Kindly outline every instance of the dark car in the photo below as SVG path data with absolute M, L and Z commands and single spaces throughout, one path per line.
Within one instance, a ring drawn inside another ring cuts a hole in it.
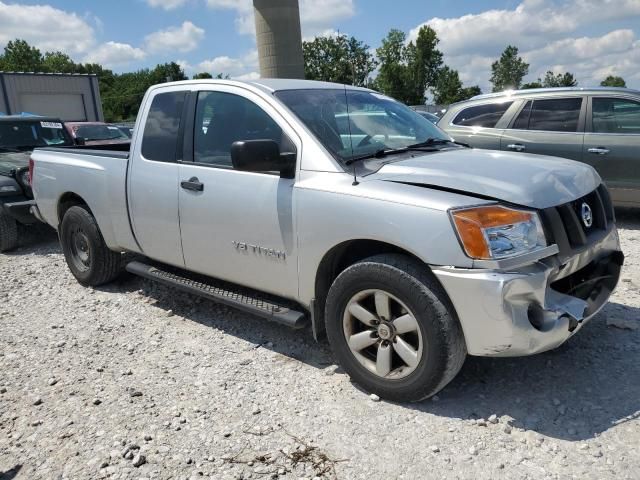
M 67 122 L 66 125 L 67 130 L 77 144 L 86 145 L 101 145 L 121 143 L 130 143 L 130 137 L 117 126 L 104 123 L 105 122 Z
M 437 125 L 454 138 L 477 148 L 512 151 L 565 158 L 584 162 L 595 168 L 607 185 L 616 206 L 640 207 L 640 91 L 623 88 L 597 87 L 593 88 L 548 88 L 501 92 L 477 96 L 467 101 L 452 105 Z
M 110 126 L 116 127 L 130 139 L 132 138 L 133 132 L 133 128 L 134 128 L 133 124 L 110 124 Z
M 34 202 L 29 180 L 29 157 L 35 147 L 56 146 L 73 146 L 73 140 L 65 129 L 62 121 L 56 118 L 29 116 L 0 116 L 0 252 L 7 251 L 16 247 L 18 243 L 18 224 L 28 225 L 37 221 L 30 210 Z

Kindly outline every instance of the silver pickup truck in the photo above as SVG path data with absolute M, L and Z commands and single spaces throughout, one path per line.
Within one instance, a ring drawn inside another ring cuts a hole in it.
M 150 88 L 143 100 L 129 152 L 45 148 L 34 151 L 31 178 L 39 218 L 57 229 L 68 266 L 81 284 L 93 286 L 113 280 L 123 269 L 296 328 L 310 324 L 316 340 L 326 335 L 336 358 L 353 381 L 381 397 L 399 401 L 416 401 L 435 394 L 454 378 L 467 356 L 523 356 L 552 349 L 566 341 L 603 307 L 617 283 L 623 261 L 610 196 L 592 167 L 564 159 L 473 149 L 457 143 L 430 122 L 398 102 L 371 90 L 328 83 L 292 80 L 226 81 L 173 82 Z M 144 259 L 124 264 L 123 252 L 138 252 Z

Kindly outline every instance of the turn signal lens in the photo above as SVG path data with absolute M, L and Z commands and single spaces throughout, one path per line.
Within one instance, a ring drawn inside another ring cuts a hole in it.
M 452 216 L 458 235 L 466 253 L 470 257 L 476 259 L 497 259 L 526 253 L 546 244 L 544 234 L 537 214 L 533 212 L 518 210 L 496 205 L 480 207 L 450 211 Z

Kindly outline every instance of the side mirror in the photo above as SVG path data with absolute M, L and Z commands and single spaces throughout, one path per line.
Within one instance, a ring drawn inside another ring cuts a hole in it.
M 234 169 L 242 171 L 265 172 L 275 171 L 279 172 L 282 178 L 294 178 L 296 157 L 296 153 L 281 153 L 278 144 L 272 140 L 261 139 L 255 140 L 236 141 L 231 146 L 231 158 Z
M 75 144 L 79 146 L 83 146 L 86 145 L 86 141 L 85 138 L 81 137 L 76 137 L 75 140 Z

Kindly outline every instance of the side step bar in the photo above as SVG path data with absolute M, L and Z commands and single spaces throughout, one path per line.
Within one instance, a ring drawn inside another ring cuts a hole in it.
M 291 328 L 298 329 L 305 327 L 307 323 L 307 315 L 303 312 L 294 310 L 286 306 L 275 303 L 271 300 L 266 300 L 244 288 L 237 287 L 232 291 L 233 285 L 187 272 L 174 273 L 170 267 L 164 269 L 137 261 L 127 263 L 126 270 L 131 273 L 151 280 L 156 281 L 189 293 L 200 296 L 285 325 Z

